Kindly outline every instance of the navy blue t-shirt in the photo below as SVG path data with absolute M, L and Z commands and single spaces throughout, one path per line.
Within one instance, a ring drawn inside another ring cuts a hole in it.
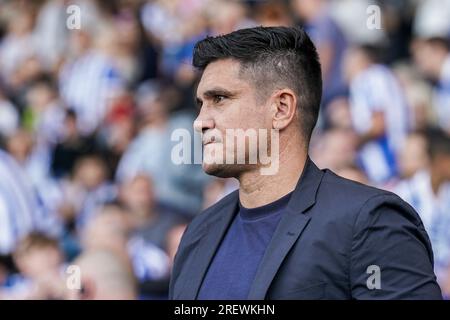
M 198 299 L 203 300 L 246 300 L 258 267 L 289 200 L 292 193 L 289 194 L 272 203 L 261 207 L 249 209 L 245 208 L 240 204 L 239 211 L 228 230 L 211 263 L 204 279 L 198 295 Z

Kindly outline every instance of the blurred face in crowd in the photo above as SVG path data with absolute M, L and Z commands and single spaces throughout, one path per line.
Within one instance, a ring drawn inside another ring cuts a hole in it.
M 143 175 L 138 175 L 129 181 L 125 182 L 121 187 L 121 199 L 127 208 L 133 213 L 141 215 L 144 217 L 148 215 L 152 209 L 154 204 L 154 200 L 153 187 L 151 180 L 147 176 Z
M 99 209 L 95 217 L 90 220 L 83 232 L 83 247 L 86 249 L 106 249 L 121 253 L 126 245 L 127 241 L 127 233 L 128 231 L 127 226 L 128 224 L 124 212 L 119 208 L 115 206 L 106 206 Z
M 43 84 L 38 84 L 31 88 L 31 89 L 27 94 L 27 101 L 32 108 L 37 112 L 43 111 L 47 106 L 51 103 L 55 96 L 51 88 L 50 87 Z
M 272 120 L 270 110 L 265 103 L 259 103 L 256 90 L 249 81 L 240 75 L 240 63 L 231 59 L 222 59 L 209 64 L 204 71 L 197 89 L 197 102 L 200 108 L 200 112 L 194 124 L 195 129 L 203 132 L 203 150 L 204 158 L 222 150 L 224 155 L 234 159 L 236 144 L 227 143 L 226 129 L 265 129 L 269 131 L 272 127 Z M 207 164 L 204 159 L 203 166 L 206 173 L 222 177 L 238 177 L 242 172 L 256 168 L 257 164 L 234 164 L 218 163 Z M 246 159 L 258 152 L 255 148 L 245 147 Z
M 322 0 L 291 0 L 291 3 L 294 10 L 301 19 L 303 19 L 308 22 L 310 20 L 314 18 L 320 10 L 322 5 L 324 1 Z
M 420 170 L 425 169 L 428 164 L 428 160 L 426 139 L 422 135 L 418 134 L 410 134 L 407 138 L 399 156 L 399 165 L 402 176 L 406 178 L 410 177 Z
M 330 102 L 325 109 L 327 114 L 327 116 L 330 122 L 332 127 L 342 129 L 351 129 L 353 125 L 351 115 L 349 103 L 348 98 L 344 97 L 337 97 Z
M 214 34 L 226 34 L 236 30 L 240 22 L 245 18 L 245 9 L 239 2 L 235 1 L 217 1 L 215 5 L 211 7 L 211 11 L 209 15 L 210 20 L 209 23 Z
M 319 166 L 329 168 L 333 170 L 339 170 L 348 166 L 354 162 L 356 151 L 356 136 L 352 130 L 335 129 L 334 130 L 330 130 L 320 137 L 320 141 L 316 147 L 317 148 L 312 149 L 312 155 Z
M 11 22 L 9 26 L 9 31 L 13 34 L 20 36 L 24 35 L 32 31 L 33 25 L 33 16 L 32 12 L 21 11 L 11 18 L 10 22 Z
M 370 60 L 364 52 L 364 51 L 357 48 L 352 48 L 347 50 L 344 56 L 343 65 L 344 75 L 346 79 L 350 82 L 370 65 Z
M 433 159 L 431 161 L 431 166 L 437 173 L 438 171 L 443 181 L 450 181 L 450 154 L 442 153 L 438 153 L 440 154 L 435 155 Z
M 94 157 L 85 157 L 79 161 L 76 167 L 75 176 L 81 185 L 88 190 L 94 189 L 100 185 L 105 181 L 106 177 L 106 166 L 104 162 L 100 158 Z
M 9 138 L 7 142 L 7 150 L 17 161 L 21 163 L 26 161 L 32 149 L 33 145 L 33 140 L 31 136 L 27 131 L 23 130 L 19 130 Z
M 90 48 L 92 43 L 91 36 L 86 30 L 71 30 L 70 35 L 70 42 L 69 44 L 70 48 L 69 52 L 75 55 L 78 55 L 83 53 Z
M 27 250 L 26 252 L 20 253 L 16 256 L 16 263 L 21 273 L 26 276 L 30 278 L 34 279 L 45 276 L 49 273 L 53 272 L 58 271 L 62 263 L 63 259 L 61 254 L 58 248 L 53 246 L 36 246 Z
M 72 300 L 133 300 L 137 298 L 137 291 L 134 277 L 127 263 L 122 260 L 121 257 L 108 250 L 96 249 L 84 251 L 76 260 L 75 264 L 81 268 L 81 282 L 82 290 L 70 290 L 68 298 Z
M 427 77 L 433 80 L 438 80 L 441 74 L 441 69 L 445 59 L 449 53 L 442 45 L 425 40 L 417 39 L 412 43 L 411 50 L 413 55 L 414 61 L 421 72 Z

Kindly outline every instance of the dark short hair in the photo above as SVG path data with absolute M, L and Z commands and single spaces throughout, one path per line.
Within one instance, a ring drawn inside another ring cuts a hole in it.
M 260 95 L 268 95 L 277 86 L 288 87 L 297 94 L 302 130 L 307 143 L 317 122 L 320 107 L 322 92 L 322 85 L 321 68 L 317 51 L 311 40 L 304 30 L 298 27 L 256 27 L 238 30 L 228 34 L 214 37 L 208 37 L 200 41 L 194 46 L 193 65 L 201 70 L 205 69 L 207 65 L 217 60 L 230 58 L 240 62 L 242 75 L 250 76 Z
M 436 36 L 434 37 L 426 38 L 425 41 L 430 45 L 436 47 L 440 47 L 446 50 L 446 51 L 450 51 L 450 41 L 449 39 L 445 37 L 440 37 Z
M 439 155 L 443 155 L 450 156 L 450 135 L 443 130 L 442 129 L 433 127 L 426 130 L 426 135 L 428 147 L 428 153 L 431 159 L 433 159 Z

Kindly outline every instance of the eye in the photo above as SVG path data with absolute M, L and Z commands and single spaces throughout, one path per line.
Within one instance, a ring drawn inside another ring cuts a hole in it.
M 226 100 L 226 96 L 222 95 L 215 95 L 213 99 L 213 102 L 217 104 L 218 103 L 222 102 L 225 98 Z
M 197 98 L 195 102 L 196 102 L 196 105 L 199 110 L 202 106 L 203 104 L 203 101 L 202 100 Z

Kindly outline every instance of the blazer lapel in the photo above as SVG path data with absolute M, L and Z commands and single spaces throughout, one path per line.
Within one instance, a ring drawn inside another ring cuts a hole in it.
M 313 162 L 308 158 L 305 165 L 303 172 L 288 204 L 287 209 L 275 231 L 258 268 L 256 275 L 249 293 L 248 299 L 253 300 L 260 300 L 265 299 L 269 287 L 284 259 L 307 225 L 311 217 L 304 214 L 307 209 L 314 205 L 317 191 L 324 173 L 319 170 Z
M 218 218 L 205 225 L 204 230 L 204 237 L 200 241 L 195 251 L 190 267 L 189 277 L 185 283 L 182 292 L 177 299 L 193 300 L 197 297 L 199 290 L 208 268 L 225 234 L 237 211 L 238 201 L 238 193 L 236 190 L 232 200 L 217 213 Z

